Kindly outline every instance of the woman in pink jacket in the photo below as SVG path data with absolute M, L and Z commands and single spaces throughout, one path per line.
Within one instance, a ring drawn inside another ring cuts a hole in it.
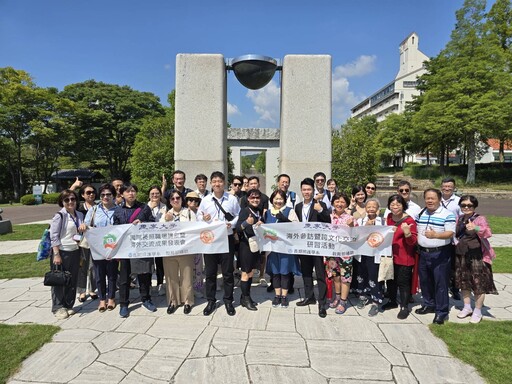
M 488 224 L 486 218 L 475 213 L 475 210 L 478 206 L 478 201 L 476 197 L 472 195 L 465 195 L 460 198 L 459 205 L 463 214 L 458 219 L 456 233 L 455 266 L 455 276 L 456 286 L 461 289 L 464 302 L 464 308 L 458 313 L 457 317 L 462 319 L 471 315 L 470 323 L 478 323 L 482 320 L 482 315 L 481 311 L 486 293 L 496 293 L 496 288 L 494 284 L 491 265 L 493 260 L 496 256 L 488 241 L 492 234 Z M 470 293 L 474 293 L 475 309 L 473 310 L 471 306 Z

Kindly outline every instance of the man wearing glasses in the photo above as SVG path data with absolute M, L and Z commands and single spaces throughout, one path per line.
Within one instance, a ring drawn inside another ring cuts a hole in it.
M 203 198 L 211 192 L 206 189 L 208 179 L 206 175 L 202 174 L 197 174 L 194 180 L 196 184 L 197 188 L 195 192 L 197 193 L 200 199 L 202 199 Z
M 325 203 L 326 207 L 329 212 L 331 211 L 331 196 L 330 191 L 325 188 L 326 178 L 325 173 L 321 172 L 317 172 L 314 176 L 315 189 L 314 190 L 314 200 Z
M 246 192 L 242 190 L 243 182 L 243 177 L 241 176 L 234 176 L 233 179 L 231 186 L 230 193 L 236 197 L 237 197 L 239 203 L 240 203 L 242 198 L 246 195 Z
M 398 183 L 397 192 L 400 196 L 401 195 L 408 204 L 408 208 L 405 212 L 414 219 L 416 219 L 421 211 L 421 207 L 413 201 L 411 199 L 412 187 L 408 180 L 402 180 Z M 384 218 L 386 218 L 391 211 L 387 208 L 384 213 Z

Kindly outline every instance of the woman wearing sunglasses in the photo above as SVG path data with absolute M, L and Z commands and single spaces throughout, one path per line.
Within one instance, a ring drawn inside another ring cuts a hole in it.
M 93 260 L 96 279 L 96 283 L 98 290 L 98 295 L 100 300 L 98 308 L 99 312 L 109 311 L 114 309 L 116 305 L 115 300 L 116 286 L 118 271 L 118 261 L 113 259 L 109 260 Z M 100 203 L 88 211 L 85 218 L 85 224 L 89 227 L 104 227 L 112 225 L 115 211 L 120 208 L 113 202 L 116 195 L 116 189 L 110 184 L 102 184 L 99 189 Z M 108 280 L 108 285 L 105 281 Z
M 50 261 L 55 266 L 60 266 L 62 270 L 71 272 L 71 281 L 69 285 L 65 286 L 52 286 L 51 290 L 52 306 L 52 311 L 57 319 L 65 319 L 75 313 L 73 308 L 76 297 L 76 292 L 78 273 L 80 265 L 80 250 L 78 244 L 81 239 L 81 234 L 85 229 L 83 222 L 83 214 L 76 209 L 78 197 L 76 193 L 70 189 L 66 189 L 59 194 L 58 204 L 62 209 L 56 213 L 52 220 L 50 227 L 50 234 L 52 249 L 53 250 Z
M 478 201 L 476 197 L 472 195 L 465 195 L 460 197 L 459 206 L 463 214 L 458 219 L 456 229 L 455 268 L 455 285 L 461 290 L 464 302 L 464 306 L 457 316 L 460 319 L 471 316 L 470 323 L 479 323 L 482 318 L 482 308 L 486 293 L 497 293 L 494 283 L 491 264 L 496 255 L 488 240 L 492 235 L 490 228 L 485 217 L 478 214 L 475 211 L 478 206 Z M 472 309 L 470 295 L 472 291 L 474 295 L 475 307 L 476 308 Z
M 87 297 L 86 292 L 88 292 L 90 299 L 95 300 L 99 296 L 95 293 L 96 289 L 96 279 L 91 259 L 91 253 L 90 248 L 80 247 L 82 260 L 81 260 L 79 272 L 78 276 L 77 291 L 79 295 L 78 302 L 85 302 Z M 97 196 L 96 189 L 90 184 L 83 184 L 80 189 L 80 194 L 83 200 L 80 203 L 77 210 L 82 213 L 85 217 L 88 211 L 92 210 L 96 205 L 96 201 Z

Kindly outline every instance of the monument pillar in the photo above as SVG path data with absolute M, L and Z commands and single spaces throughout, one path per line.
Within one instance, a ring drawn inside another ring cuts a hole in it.
M 331 55 L 286 55 L 283 62 L 282 71 L 281 103 L 280 146 L 280 171 L 291 176 L 291 184 L 290 189 L 300 194 L 300 181 L 306 177 L 313 177 L 314 173 L 322 170 L 330 179 L 331 171 L 331 121 L 332 107 L 331 102 L 332 86 Z
M 227 99 L 226 68 L 223 54 L 178 54 L 176 60 L 175 134 L 175 169 L 179 169 L 185 172 L 187 176 L 186 187 L 194 187 L 193 180 L 197 174 L 203 173 L 209 178 L 212 171 L 221 171 L 227 176 Z

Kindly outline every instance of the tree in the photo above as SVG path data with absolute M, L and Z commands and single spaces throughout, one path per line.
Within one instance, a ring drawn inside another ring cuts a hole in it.
M 253 164 L 252 163 L 251 159 L 247 156 L 242 156 L 241 159 L 241 164 L 242 172 L 243 174 L 247 174 L 250 170 Z
M 360 119 L 350 119 L 343 125 L 339 131 L 333 131 L 332 140 L 332 174 L 339 184 L 347 188 L 354 184 L 363 184 L 370 180 L 374 180 L 377 174 L 378 164 L 376 151 L 375 140 L 378 125 L 375 116 L 368 116 Z
M 266 151 L 261 151 L 257 158 L 254 165 L 257 172 L 261 173 L 265 173 L 266 165 Z
M 75 116 L 75 124 L 79 127 L 80 141 L 88 144 L 82 146 L 79 158 L 83 160 L 98 161 L 105 161 L 110 176 L 118 176 L 127 177 L 129 160 L 136 136 L 147 117 L 161 117 L 165 115 L 164 110 L 159 101 L 158 97 L 148 92 L 141 92 L 134 90 L 127 86 L 121 86 L 89 80 L 85 82 L 69 85 L 64 88 L 63 94 L 76 103 L 79 109 Z

